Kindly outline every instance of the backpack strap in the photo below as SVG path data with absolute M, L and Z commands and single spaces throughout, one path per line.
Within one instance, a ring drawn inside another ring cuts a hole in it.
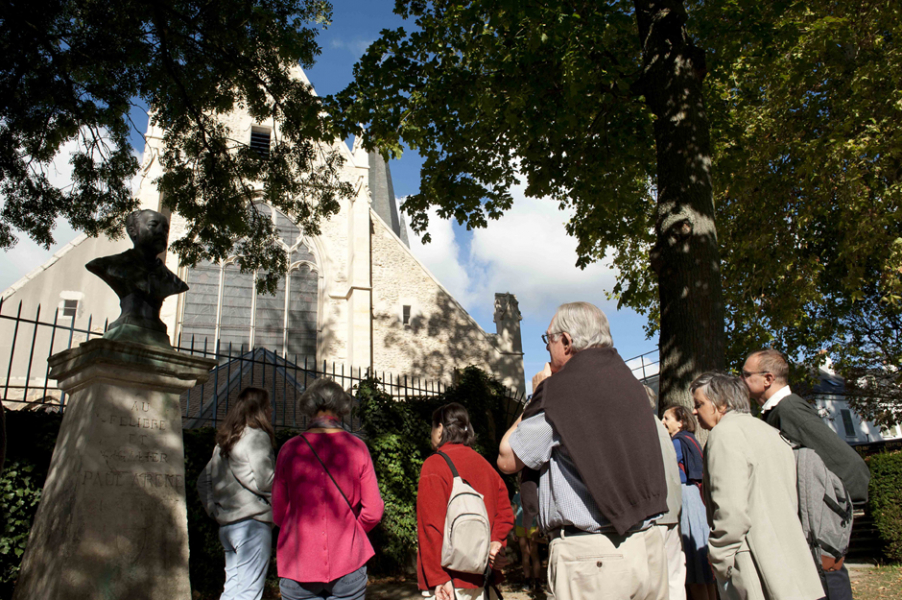
M 824 495 L 823 500 L 824 504 L 840 517 L 844 526 L 852 517 L 852 504 L 851 499 L 845 489 L 843 490 L 846 494 L 846 507 L 844 508 L 826 494 Z
M 451 471 L 454 478 L 459 478 L 460 476 L 451 459 L 443 452 L 437 449 L 436 453 L 443 458 L 448 465 Z
M 500 590 L 494 581 L 492 566 L 490 564 L 486 566 L 486 571 L 484 575 L 484 596 L 485 600 L 491 600 L 491 595 L 490 590 L 494 590 L 497 600 L 503 600 L 503 596 Z

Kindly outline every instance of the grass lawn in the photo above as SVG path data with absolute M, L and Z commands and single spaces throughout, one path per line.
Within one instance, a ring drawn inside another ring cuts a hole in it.
M 854 600 L 902 600 L 902 566 L 876 566 L 862 565 L 850 573 L 852 578 L 852 587 Z

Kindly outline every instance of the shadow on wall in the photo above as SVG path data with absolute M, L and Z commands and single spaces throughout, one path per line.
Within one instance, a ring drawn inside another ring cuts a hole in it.
M 455 371 L 473 365 L 485 370 L 514 392 L 525 393 L 522 353 L 514 353 L 502 348 L 499 336 L 486 334 L 448 294 L 440 290 L 435 295 L 432 305 L 427 313 L 413 316 L 405 325 L 397 315 L 374 311 L 374 360 L 380 364 L 389 365 L 387 369 L 395 373 L 408 373 L 415 377 L 441 381 L 446 384 L 452 383 Z

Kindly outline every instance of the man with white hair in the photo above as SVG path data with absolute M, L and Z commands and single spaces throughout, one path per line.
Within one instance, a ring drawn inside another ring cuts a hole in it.
M 498 461 L 500 471 L 513 474 L 526 467 L 539 472 L 538 495 L 538 522 L 551 539 L 548 573 L 550 588 L 556 600 L 607 598 L 663 600 L 668 597 L 667 565 L 662 536 L 652 525 L 667 509 L 667 489 L 656 420 L 643 387 L 614 348 L 605 313 L 589 303 L 577 302 L 560 306 L 543 337 L 551 356 L 545 372 L 534 378 L 534 395 L 529 407 L 501 440 Z

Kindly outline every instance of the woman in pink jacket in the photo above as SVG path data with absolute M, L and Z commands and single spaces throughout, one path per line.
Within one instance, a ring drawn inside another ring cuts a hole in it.
M 364 443 L 341 427 L 341 418 L 350 414 L 352 399 L 338 384 L 325 377 L 312 383 L 299 400 L 299 412 L 313 419 L 309 430 L 285 443 L 278 456 L 273 487 L 273 521 L 280 529 L 277 548 L 277 563 L 281 594 L 284 600 L 328 599 L 357 600 L 364 598 L 367 580 L 366 562 L 375 554 L 366 534 L 381 520 L 384 508 L 370 455 Z

